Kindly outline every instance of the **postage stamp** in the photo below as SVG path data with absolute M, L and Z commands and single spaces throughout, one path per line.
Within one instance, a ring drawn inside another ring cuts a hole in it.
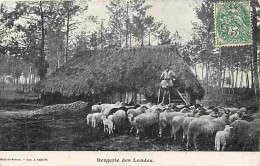
M 251 25 L 250 6 L 250 2 L 248 1 L 242 1 L 240 2 L 225 2 L 215 3 L 214 6 L 214 10 L 215 32 L 215 47 L 233 46 L 248 45 L 252 44 Z

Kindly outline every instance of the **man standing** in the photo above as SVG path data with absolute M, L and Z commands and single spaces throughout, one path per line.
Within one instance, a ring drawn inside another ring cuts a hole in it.
M 164 79 L 167 83 L 167 87 L 172 87 L 173 86 L 173 82 L 176 80 L 176 76 L 174 72 L 172 70 L 171 71 L 169 67 L 168 68 L 167 66 L 161 75 L 160 79 L 163 81 Z
M 163 101 L 161 102 L 164 102 L 165 96 L 169 96 L 169 104 L 170 102 L 170 95 L 173 89 L 174 81 L 176 80 L 176 76 L 174 72 L 168 67 L 167 66 L 161 75 L 160 78 L 162 80 L 160 86 L 161 89 L 163 93 Z M 158 99 L 159 101 L 159 98 Z

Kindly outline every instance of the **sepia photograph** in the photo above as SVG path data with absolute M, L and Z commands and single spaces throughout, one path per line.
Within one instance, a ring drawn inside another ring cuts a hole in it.
M 260 1 L 256 0 L 142 0 L 36 0 L 20 1 L 0 0 L 0 151 L 98 151 L 163 152 L 167 151 L 178 152 L 191 152 L 195 151 L 210 152 L 259 152 L 259 96 L 260 12 Z M 149 163 L 155 162 L 153 158 L 135 156 L 128 159 L 120 160 L 120 162 Z M 96 163 L 114 163 L 119 162 L 119 158 L 111 158 L 104 158 L 105 154 L 94 159 Z M 5 158 L 0 156 L 0 166 L 2 161 L 32 161 L 36 159 L 20 158 Z M 40 163 L 48 160 L 44 158 L 36 158 Z

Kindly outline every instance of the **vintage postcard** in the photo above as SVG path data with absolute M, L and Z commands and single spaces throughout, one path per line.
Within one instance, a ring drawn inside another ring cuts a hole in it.
M 260 26 L 260 3 L 256 0 L 221 0 L 52 0 L 0 0 L 0 165 L 148 165 L 251 165 L 259 165 L 259 80 Z

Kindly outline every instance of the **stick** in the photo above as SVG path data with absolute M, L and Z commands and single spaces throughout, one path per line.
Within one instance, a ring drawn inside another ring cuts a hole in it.
M 161 86 L 159 86 L 158 98 L 158 102 L 157 105 L 159 105 L 160 94 Z
M 169 92 L 169 105 L 171 103 L 170 94 L 170 89 Z

